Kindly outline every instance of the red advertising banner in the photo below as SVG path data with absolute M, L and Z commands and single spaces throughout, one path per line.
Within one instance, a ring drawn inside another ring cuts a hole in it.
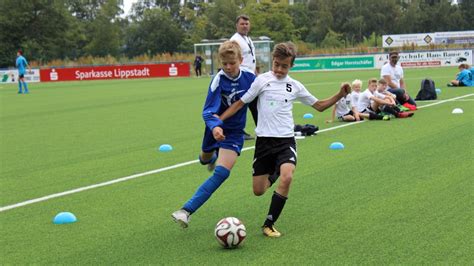
M 103 66 L 93 67 L 54 68 L 48 69 L 40 69 L 40 76 L 41 82 L 60 81 L 98 80 L 107 79 L 130 79 L 143 78 L 166 77 L 190 77 L 190 63 L 168 63 L 166 64 L 154 64 L 132 65 Z

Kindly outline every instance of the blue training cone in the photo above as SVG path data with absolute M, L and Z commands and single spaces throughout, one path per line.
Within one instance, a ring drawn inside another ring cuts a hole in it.
M 344 149 L 344 145 L 340 142 L 334 142 L 330 144 L 329 148 L 333 150 L 340 150 Z
M 73 223 L 77 221 L 77 219 L 75 215 L 73 213 L 69 212 L 61 212 L 54 217 L 53 222 L 55 224 L 64 224 Z
M 310 119 L 314 117 L 313 114 L 309 113 L 307 113 L 303 115 L 303 118 L 308 119 Z
M 172 146 L 168 144 L 164 144 L 160 146 L 159 149 L 160 152 L 168 152 L 173 150 Z
M 441 93 L 441 89 L 437 88 L 435 89 L 436 93 L 436 94 L 440 94 Z

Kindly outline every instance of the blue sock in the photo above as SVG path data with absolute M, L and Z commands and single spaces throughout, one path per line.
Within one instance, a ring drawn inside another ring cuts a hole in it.
M 19 89 L 18 93 L 22 93 L 22 83 L 19 79 L 18 83 L 19 85 Z
M 24 87 L 25 91 L 24 89 L 25 93 L 28 93 L 28 89 L 27 84 L 26 82 L 23 82 Z
M 227 179 L 230 174 L 229 170 L 222 166 L 217 166 L 214 171 L 213 175 L 208 178 L 198 189 L 189 201 L 184 204 L 183 209 L 191 213 L 193 213 L 203 205 L 226 179 Z

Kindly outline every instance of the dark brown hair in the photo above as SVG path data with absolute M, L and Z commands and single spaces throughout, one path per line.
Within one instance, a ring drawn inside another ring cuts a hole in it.
M 238 23 L 240 19 L 242 19 L 246 21 L 249 21 L 250 19 L 248 15 L 242 14 L 238 16 L 237 16 L 235 21 L 236 25 Z
M 280 43 L 275 46 L 273 50 L 272 56 L 275 58 L 284 59 L 291 57 L 291 64 L 292 66 L 294 62 L 296 57 L 297 52 L 296 51 L 296 46 L 291 42 L 283 42 L 285 43 Z

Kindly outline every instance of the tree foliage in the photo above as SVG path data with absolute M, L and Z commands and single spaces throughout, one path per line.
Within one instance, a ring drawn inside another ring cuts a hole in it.
M 119 0 L 65 0 L 61 1 L 41 0 L 0 0 L 0 67 L 11 67 L 14 63 L 16 51 L 21 48 L 29 59 L 41 62 L 46 62 L 56 59 L 74 59 L 84 56 L 123 56 L 132 57 L 145 54 L 150 55 L 161 53 L 188 52 L 193 51 L 193 44 L 204 39 L 214 39 L 229 38 L 235 31 L 235 19 L 237 15 L 245 13 L 251 17 L 251 36 L 267 36 L 278 42 L 289 40 L 314 47 L 334 47 L 355 46 L 362 44 L 380 45 L 379 37 L 384 34 L 394 34 L 445 31 L 473 30 L 474 16 L 474 1 L 465 0 L 459 5 L 452 5 L 446 0 L 413 0 L 409 1 L 397 0 L 316 0 L 298 1 L 292 6 L 285 0 L 212 0 L 207 3 L 203 1 L 187 1 L 183 7 L 178 0 L 139 0 L 133 6 L 131 14 L 124 16 Z

